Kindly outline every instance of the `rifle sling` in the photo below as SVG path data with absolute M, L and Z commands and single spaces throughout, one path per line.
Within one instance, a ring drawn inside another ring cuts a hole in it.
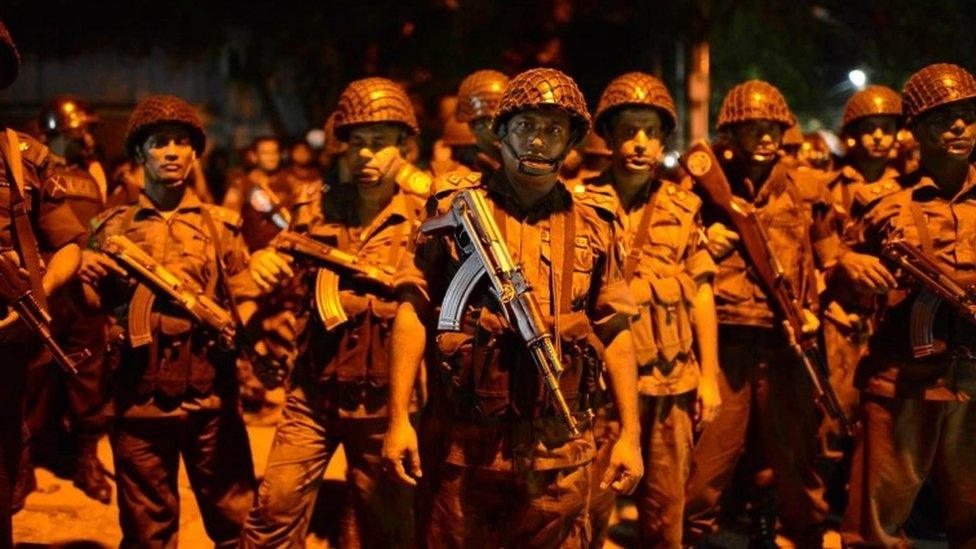
M 244 330 L 244 324 L 238 310 L 236 301 L 231 291 L 224 261 L 223 248 L 219 236 L 216 224 L 205 207 L 201 207 L 201 215 L 214 243 L 217 268 L 218 283 L 227 300 L 229 310 L 235 322 L 240 329 Z
M 649 228 L 658 197 L 658 191 L 651 191 L 651 197 L 645 202 L 631 247 L 624 262 L 624 279 L 629 282 L 632 279 L 643 253 L 643 247 L 646 243 L 649 236 Z
M 25 191 L 22 159 L 17 134 L 12 129 L 6 128 L 3 140 L 3 154 L 5 158 L 10 179 L 9 184 L 12 225 L 16 246 L 20 254 L 24 267 L 28 273 L 32 291 L 35 299 L 43 310 L 47 311 L 47 297 L 43 287 L 40 258 L 37 241 L 33 232 L 26 208 L 26 204 L 24 195 Z
M 921 241 L 922 252 L 934 261 L 936 256 L 934 244 L 932 237 L 927 225 L 927 220 L 918 203 L 911 201 L 909 204 L 909 209 L 918 231 L 920 241 Z

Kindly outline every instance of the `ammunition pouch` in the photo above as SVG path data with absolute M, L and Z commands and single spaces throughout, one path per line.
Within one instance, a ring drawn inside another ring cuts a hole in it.
M 226 353 L 217 350 L 212 334 L 205 330 L 194 330 L 193 321 L 184 318 L 153 313 L 151 319 L 153 337 L 150 344 L 139 346 L 123 345 L 120 350 L 120 367 L 116 373 L 117 388 L 120 392 L 131 394 L 134 386 L 136 396 L 142 399 L 152 396 L 159 396 L 169 399 L 179 399 L 187 395 L 206 395 L 213 392 L 217 369 L 217 363 L 226 361 Z
M 468 310 L 461 331 L 445 331 L 437 335 L 438 360 L 436 372 L 442 382 L 450 408 L 457 418 L 473 421 L 491 421 L 506 417 L 532 419 L 556 415 L 538 378 L 538 373 L 526 351 L 524 342 L 510 330 L 504 318 L 485 308 Z M 560 378 L 560 387 L 571 409 L 577 410 L 591 407 L 599 400 L 603 347 L 593 332 L 589 319 L 581 311 L 560 315 L 558 321 L 564 370 Z
M 678 364 L 685 362 L 691 357 L 694 337 L 693 326 L 693 303 L 696 291 L 696 284 L 686 273 L 675 276 L 646 279 L 636 278 L 631 281 L 631 288 L 640 309 L 640 317 L 638 322 L 633 323 L 635 350 L 643 374 L 656 368 L 665 376 L 669 375 Z
M 341 326 L 330 331 L 313 332 L 320 340 L 313 336 L 308 351 L 310 366 L 321 368 L 318 378 L 319 382 L 347 384 L 364 383 L 376 387 L 385 387 L 389 380 L 388 362 L 391 331 L 398 304 L 393 301 L 386 301 L 370 295 L 363 295 L 343 290 L 340 294 L 341 305 L 349 320 Z

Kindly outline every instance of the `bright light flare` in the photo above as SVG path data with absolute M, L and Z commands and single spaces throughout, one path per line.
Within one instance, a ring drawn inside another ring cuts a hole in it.
M 867 83 L 867 75 L 863 70 L 859 69 L 853 69 L 848 74 L 848 78 L 852 85 L 859 90 L 864 88 Z

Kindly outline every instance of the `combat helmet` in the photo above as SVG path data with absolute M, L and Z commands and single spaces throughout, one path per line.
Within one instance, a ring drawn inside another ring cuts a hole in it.
M 371 123 L 391 123 L 401 125 L 407 129 L 410 135 L 419 134 L 419 125 L 411 102 L 406 92 L 398 83 L 385 78 L 371 77 L 351 82 L 340 95 L 334 117 L 334 130 L 336 137 L 342 141 L 347 141 L 349 132 L 353 126 Z
M 594 117 L 593 124 L 595 130 L 600 136 L 605 138 L 606 125 L 612 113 L 620 108 L 628 106 L 645 106 L 655 108 L 662 116 L 662 120 L 666 133 L 670 133 L 676 125 L 677 116 L 674 102 L 665 85 L 658 79 L 648 74 L 639 72 L 631 72 L 620 76 L 611 81 L 602 94 Z
M 501 126 L 517 113 L 525 110 L 551 107 L 567 113 L 570 117 L 573 134 L 569 144 L 571 146 L 583 139 L 590 126 L 590 116 L 582 93 L 572 78 L 559 70 L 547 68 L 536 68 L 525 71 L 511 80 L 502 97 L 499 107 L 492 120 L 492 131 L 499 136 Z
M 461 82 L 458 93 L 456 112 L 456 117 L 459 122 L 467 123 L 482 118 L 489 118 L 493 116 L 498 108 L 503 94 L 509 83 L 509 77 L 502 73 L 492 70 L 480 70 L 468 76 Z
M 206 138 L 202 123 L 195 109 L 181 98 L 171 95 L 152 95 L 138 104 L 130 116 L 125 137 L 126 150 L 131 157 L 135 157 L 136 151 L 153 128 L 162 124 L 181 124 L 190 130 L 191 145 L 199 156 L 203 153 L 206 142 Z
M 976 98 L 976 78 L 969 72 L 958 65 L 943 63 L 928 65 L 910 76 L 902 92 L 902 104 L 906 122 L 911 123 L 922 113 L 947 104 Z
M 50 99 L 42 108 L 39 115 L 39 123 L 43 131 L 49 134 L 87 127 L 100 121 L 99 117 L 87 102 L 76 96 L 70 95 L 59 95 Z
M 795 120 L 781 92 L 774 86 L 766 82 L 757 80 L 752 80 L 740 84 L 734 87 L 726 94 L 717 119 L 717 129 L 721 130 L 732 124 L 753 120 L 768 120 L 778 123 L 787 128 L 795 124 Z
M 890 116 L 901 118 L 902 114 L 902 100 L 898 93 L 894 90 L 885 86 L 877 85 L 872 85 L 852 95 L 845 105 L 842 125 L 842 129 L 846 129 L 850 124 L 860 119 L 872 116 Z
M 20 63 L 20 56 L 16 46 L 6 26 L 0 20 L 0 89 L 10 86 L 16 79 L 19 73 Z

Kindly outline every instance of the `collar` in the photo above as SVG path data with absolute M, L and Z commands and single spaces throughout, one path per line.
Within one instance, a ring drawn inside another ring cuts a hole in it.
M 178 212 L 191 211 L 198 211 L 202 209 L 203 204 L 192 188 L 186 186 L 184 194 L 180 202 L 174 210 Z M 143 190 L 139 195 L 136 203 L 137 207 L 137 214 L 152 214 L 162 215 L 160 211 L 146 194 Z
M 918 172 L 918 177 L 917 181 L 912 188 L 912 194 L 913 198 L 918 198 L 922 200 L 931 200 L 939 195 L 939 188 L 935 181 L 920 168 Z M 958 202 L 971 194 L 976 186 L 976 167 L 970 165 L 968 170 L 966 179 L 959 191 L 949 202 Z
M 851 165 L 847 164 L 842 167 L 840 171 L 842 177 L 848 181 L 853 182 L 866 182 L 864 179 L 863 174 Z M 893 179 L 896 179 L 900 174 L 894 167 L 889 164 L 885 168 L 878 181 Z M 837 182 L 840 178 L 835 178 L 832 182 Z
M 550 217 L 554 213 L 569 210 L 572 204 L 572 195 L 562 180 L 557 179 L 551 190 L 528 209 L 523 208 L 515 191 L 504 170 L 498 170 L 493 173 L 487 183 L 488 194 L 494 197 L 499 205 L 509 214 L 519 219 L 523 219 L 531 224 L 539 220 Z

